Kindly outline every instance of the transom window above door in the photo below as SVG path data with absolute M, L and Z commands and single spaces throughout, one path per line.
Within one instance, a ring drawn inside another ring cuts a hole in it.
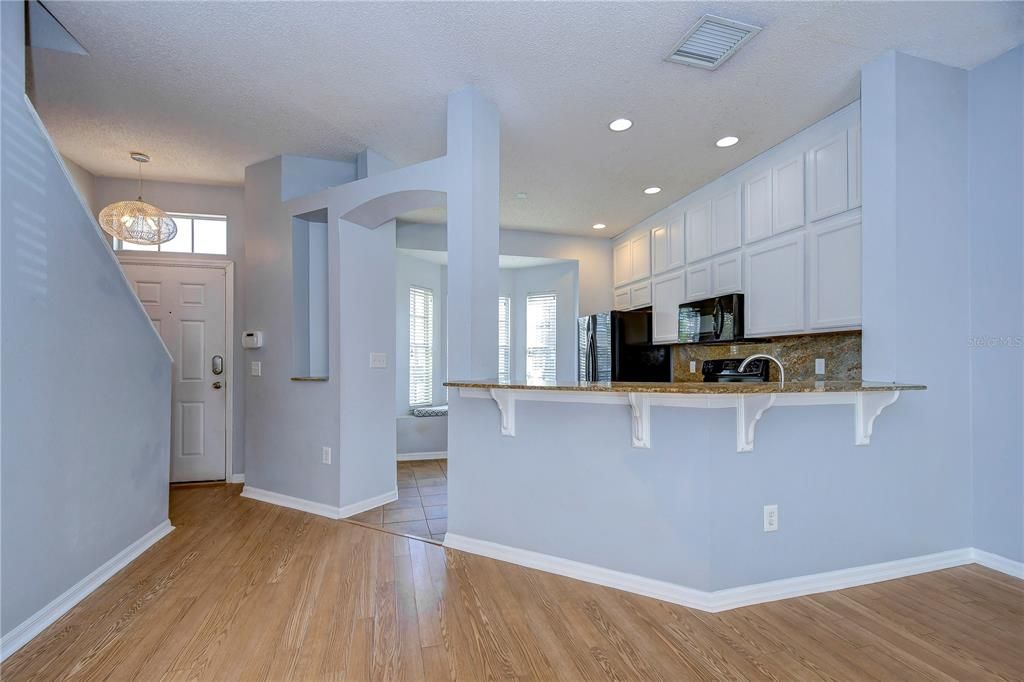
M 220 215 L 169 213 L 168 215 L 175 221 L 178 230 L 174 239 L 158 245 L 139 245 L 114 239 L 114 249 L 120 251 L 131 251 L 227 255 L 227 217 Z

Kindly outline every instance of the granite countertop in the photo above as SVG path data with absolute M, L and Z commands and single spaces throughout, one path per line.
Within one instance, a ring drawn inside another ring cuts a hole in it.
M 925 390 L 926 386 L 918 384 L 891 383 L 867 381 L 855 381 L 787 382 L 781 387 L 777 382 L 745 383 L 663 382 L 585 382 L 501 381 L 497 379 L 483 379 L 479 380 L 451 381 L 445 383 L 445 387 L 462 388 L 525 390 L 631 393 L 711 394 L 772 393 L 809 393 Z

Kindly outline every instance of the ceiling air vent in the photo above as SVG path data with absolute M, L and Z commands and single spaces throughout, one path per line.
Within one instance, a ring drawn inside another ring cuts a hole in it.
M 761 30 L 759 27 L 711 15 L 704 15 L 683 37 L 666 60 L 711 70 L 715 69 L 735 53 L 740 47 Z

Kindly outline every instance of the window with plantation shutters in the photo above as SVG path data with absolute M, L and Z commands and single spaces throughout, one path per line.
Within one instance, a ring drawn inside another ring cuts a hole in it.
M 532 294 L 527 296 L 527 359 L 526 372 L 528 380 L 537 380 L 554 381 L 556 377 L 556 312 L 557 296 L 551 292 L 546 294 Z
M 510 381 L 511 369 L 511 324 L 510 315 L 511 299 L 507 297 L 499 297 L 498 302 L 498 381 Z
M 414 286 L 410 287 L 409 300 L 410 311 L 409 326 L 409 402 L 410 406 L 432 405 L 433 371 L 433 295 L 431 290 Z

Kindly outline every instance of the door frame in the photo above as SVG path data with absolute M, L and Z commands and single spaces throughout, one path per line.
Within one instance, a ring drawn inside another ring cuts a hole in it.
M 225 274 L 225 362 L 231 373 L 226 383 L 225 442 L 225 483 L 231 483 L 233 478 L 233 453 L 234 393 L 233 389 L 234 357 L 234 262 L 228 259 L 190 257 L 186 254 L 162 256 L 146 255 L 130 252 L 114 251 L 120 264 L 129 265 L 223 270 Z

